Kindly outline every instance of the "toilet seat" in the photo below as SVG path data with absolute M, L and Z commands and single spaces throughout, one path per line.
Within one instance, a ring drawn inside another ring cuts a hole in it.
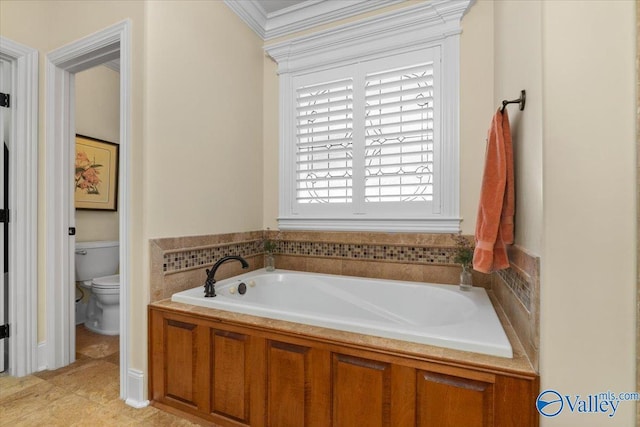
M 120 285 L 119 274 L 114 275 L 106 276 L 95 278 L 91 281 L 92 285 L 91 285 L 93 289 L 101 289 L 105 290 L 112 289 L 119 289 Z

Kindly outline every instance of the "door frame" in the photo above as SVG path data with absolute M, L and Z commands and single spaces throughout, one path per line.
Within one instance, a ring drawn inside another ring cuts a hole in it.
M 46 118 L 45 122 L 46 144 L 46 250 L 45 270 L 46 274 L 46 339 L 47 369 L 54 369 L 71 364 L 75 359 L 75 331 L 74 310 L 75 294 L 71 285 L 74 280 L 74 238 L 69 238 L 68 230 L 74 223 L 72 150 L 75 133 L 75 73 L 100 65 L 115 59 L 120 58 L 120 117 L 119 184 L 120 294 L 120 397 L 133 406 L 144 406 L 136 382 L 137 371 L 129 372 L 129 350 L 130 308 L 129 294 L 130 272 L 130 222 L 131 216 L 130 185 L 131 120 L 131 21 L 128 19 L 105 29 L 50 52 L 45 58 L 46 84 Z
M 11 147 L 9 155 L 10 169 L 10 195 L 9 250 L 11 254 L 9 261 L 9 321 L 11 328 L 9 355 L 9 374 L 18 377 L 27 375 L 38 370 L 37 337 L 38 257 L 37 215 L 38 147 L 38 52 L 34 49 L 0 36 L 0 57 L 11 64 L 12 69 L 11 82 L 12 114 L 11 123 Z

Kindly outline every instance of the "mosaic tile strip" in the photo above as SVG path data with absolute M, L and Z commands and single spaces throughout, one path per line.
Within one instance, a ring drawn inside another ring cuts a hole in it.
M 166 274 L 189 270 L 199 268 L 210 265 L 218 259 L 225 256 L 234 255 L 246 257 L 257 255 L 263 253 L 263 240 L 254 240 L 252 241 L 224 244 L 202 248 L 193 249 L 189 249 L 164 253 L 163 258 L 163 272 Z
M 355 244 L 289 241 L 276 241 L 277 248 L 276 252 L 285 255 L 296 255 L 366 260 L 377 260 L 407 262 L 427 264 L 455 264 L 454 260 L 456 253 L 456 248 L 387 245 L 365 244 Z
M 284 255 L 292 255 L 364 260 L 378 260 L 427 264 L 455 264 L 456 248 L 362 244 L 354 244 L 315 242 L 306 242 L 281 240 L 274 242 L 276 246 L 276 253 Z M 208 247 L 169 252 L 164 254 L 163 263 L 163 272 L 167 274 L 199 268 L 206 266 L 223 256 L 232 255 L 251 256 L 263 253 L 263 240 L 255 240 L 254 241 L 224 244 Z
M 505 270 L 501 270 L 497 272 L 498 276 L 504 281 L 526 308 L 529 311 L 531 311 L 531 286 L 529 282 L 512 268 L 509 268 Z

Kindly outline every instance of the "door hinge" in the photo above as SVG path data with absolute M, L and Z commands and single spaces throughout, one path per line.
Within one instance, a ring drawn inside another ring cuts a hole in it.
M 71 236 L 75 236 L 76 234 L 76 228 L 74 227 L 69 227 L 68 234 Z
M 9 338 L 10 336 L 10 331 L 9 324 L 5 324 L 7 325 L 1 325 L 0 328 L 0 339 Z
M 10 94 L 0 93 L 0 107 L 4 107 L 9 108 L 10 106 Z
M 9 223 L 10 221 L 10 210 L 8 209 L 0 209 L 0 223 Z

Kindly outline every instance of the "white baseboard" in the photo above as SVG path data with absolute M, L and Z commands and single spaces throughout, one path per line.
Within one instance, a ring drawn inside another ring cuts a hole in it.
M 125 401 L 126 404 L 135 408 L 143 408 L 149 405 L 149 401 L 145 398 L 144 387 L 144 372 L 134 369 L 128 369 L 128 384 L 127 397 Z
M 48 366 L 47 363 L 47 355 L 46 340 L 39 343 L 38 342 L 37 349 L 37 372 L 41 371 L 46 370 Z

